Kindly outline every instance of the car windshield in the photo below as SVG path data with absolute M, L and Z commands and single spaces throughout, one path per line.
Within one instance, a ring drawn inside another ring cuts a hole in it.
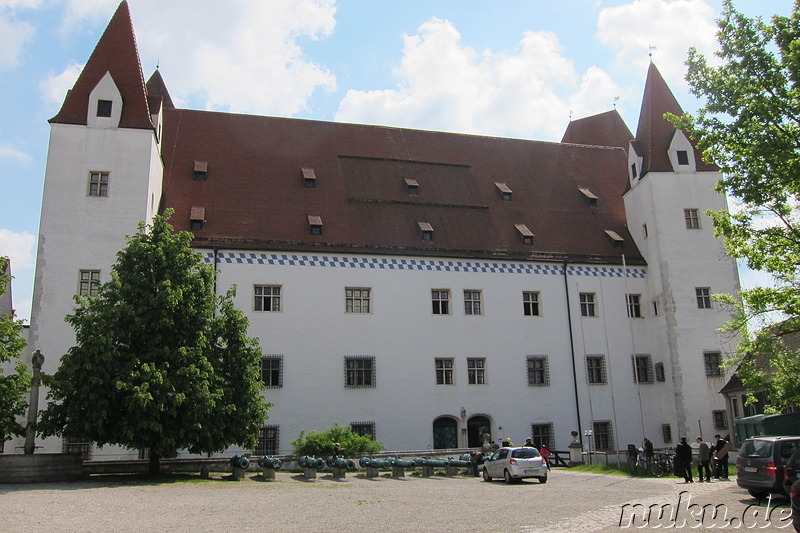
M 540 454 L 536 448 L 522 448 L 512 451 L 512 457 L 514 458 L 523 459 L 527 459 L 536 458 L 540 457 Z

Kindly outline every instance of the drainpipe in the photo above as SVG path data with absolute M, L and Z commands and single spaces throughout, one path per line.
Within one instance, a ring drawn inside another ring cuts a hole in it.
M 568 284 L 568 261 L 565 260 L 563 265 L 564 273 L 565 295 L 566 304 L 570 344 L 572 363 L 573 381 L 575 401 L 575 406 L 578 429 L 578 437 L 583 444 L 583 435 L 580 410 L 578 387 L 576 359 L 573 330 L 571 315 L 570 300 Z

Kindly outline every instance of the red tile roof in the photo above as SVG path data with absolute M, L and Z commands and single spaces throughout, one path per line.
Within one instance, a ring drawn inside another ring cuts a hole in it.
M 154 127 L 151 120 L 135 37 L 133 30 L 128 3 L 124 0 L 119 6 L 72 89 L 68 92 L 60 110 L 49 122 L 54 123 L 86 125 L 89 95 L 105 74 L 109 72 L 121 94 L 124 102 L 120 123 L 120 127 L 131 128 L 150 129 Z
M 568 143 L 619 147 L 627 151 L 630 142 L 634 137 L 615 108 L 610 111 L 584 118 L 575 120 L 570 122 L 561 142 Z

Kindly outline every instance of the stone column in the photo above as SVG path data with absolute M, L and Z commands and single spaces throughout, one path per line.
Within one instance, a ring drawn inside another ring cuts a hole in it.
M 35 436 L 36 432 L 35 428 L 38 416 L 39 389 L 41 382 L 41 372 L 44 361 L 44 357 L 40 350 L 36 349 L 32 355 L 32 364 L 33 374 L 31 384 L 30 398 L 27 416 L 26 437 L 24 447 L 24 454 L 33 454 L 35 450 Z

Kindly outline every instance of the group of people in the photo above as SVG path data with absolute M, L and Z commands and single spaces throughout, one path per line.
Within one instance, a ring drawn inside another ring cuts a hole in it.
M 718 433 L 713 444 L 705 443 L 700 435 L 695 438 L 698 448 L 698 474 L 699 482 L 711 482 L 711 465 L 713 459 L 714 471 L 714 479 L 728 480 L 729 451 L 733 448 L 728 436 L 723 439 Z M 675 467 L 675 474 L 679 477 L 683 477 L 686 483 L 693 483 L 692 466 L 692 460 L 693 450 L 686 437 L 682 436 L 679 443 L 676 447 L 676 451 L 674 463 Z

